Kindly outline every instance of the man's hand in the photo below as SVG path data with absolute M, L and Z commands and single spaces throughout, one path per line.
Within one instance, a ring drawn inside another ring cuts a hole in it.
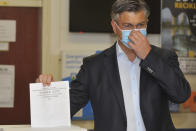
M 39 76 L 36 80 L 37 83 L 43 83 L 44 86 L 50 85 L 50 84 L 53 80 L 53 76 L 49 74 L 43 74 L 39 75 Z
M 130 42 L 128 43 L 132 48 L 138 57 L 142 59 L 142 60 L 145 59 L 149 52 L 150 52 L 151 48 L 151 47 L 146 37 L 143 35 L 142 34 L 140 31 L 132 31 L 130 35 L 129 34 L 129 38 L 132 42 L 133 40 L 133 43 Z

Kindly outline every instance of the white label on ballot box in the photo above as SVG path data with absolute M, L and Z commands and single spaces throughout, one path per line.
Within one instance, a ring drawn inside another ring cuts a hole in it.
M 61 81 L 57 82 L 52 82 L 50 86 L 46 86 L 44 87 L 42 83 L 34 83 L 30 84 L 30 97 L 31 115 L 31 126 L 34 127 L 48 127 L 67 126 L 71 126 L 70 113 L 70 107 L 69 88 L 69 82 L 67 81 Z

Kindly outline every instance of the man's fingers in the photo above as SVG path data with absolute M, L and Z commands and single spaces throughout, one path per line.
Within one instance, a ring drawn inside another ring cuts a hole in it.
M 130 42 L 128 42 L 129 46 L 134 50 L 135 50 L 135 46 L 134 43 Z
M 35 81 L 36 83 L 40 83 L 40 81 L 38 77 Z
M 133 44 L 138 41 L 137 40 L 133 35 L 130 35 L 129 38 L 132 42 Z
M 39 75 L 38 80 L 39 78 L 39 82 L 43 82 L 43 75 L 41 75 L 43 74 Z
M 141 39 L 141 35 L 140 31 L 135 31 L 135 30 L 131 32 L 132 37 L 138 40 Z
M 45 86 L 49 85 L 47 83 L 47 75 L 40 75 L 39 78 L 40 82 L 43 83 L 44 87 Z
M 49 74 L 41 74 L 36 80 L 36 82 L 43 83 L 44 86 L 46 86 L 50 85 L 53 80 L 53 76 Z
M 140 35 L 138 34 L 141 32 L 136 31 L 132 31 L 130 35 L 129 34 L 129 38 L 132 42 L 133 41 L 134 44 L 137 44 L 141 39 Z
M 50 84 L 53 80 L 53 79 L 52 75 L 47 75 L 47 80 L 46 81 L 47 85 L 51 85 Z

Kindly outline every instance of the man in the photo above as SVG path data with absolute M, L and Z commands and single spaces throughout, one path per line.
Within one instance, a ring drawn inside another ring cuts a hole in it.
M 86 105 L 89 99 L 91 102 L 94 114 L 95 131 L 175 131 L 175 128 L 172 122 L 168 106 L 168 100 L 177 103 L 183 103 L 190 95 L 190 87 L 179 67 L 178 59 L 175 53 L 171 51 L 163 49 L 150 45 L 146 37 L 146 32 L 148 17 L 150 13 L 147 4 L 142 0 L 118 0 L 113 4 L 111 13 L 112 19 L 111 23 L 114 33 L 118 36 L 118 40 L 112 47 L 107 49 L 100 54 L 91 56 L 84 59 L 83 64 L 75 80 L 71 84 L 70 97 L 71 115 L 73 116 L 78 110 Z M 53 79 L 51 75 L 40 75 L 37 81 L 48 85 Z

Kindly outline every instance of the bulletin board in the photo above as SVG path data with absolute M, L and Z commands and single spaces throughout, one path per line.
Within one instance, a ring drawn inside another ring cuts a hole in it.
M 30 124 L 30 112 L 29 89 L 29 84 L 35 81 L 36 77 L 40 74 L 41 70 L 41 24 L 42 20 L 41 19 L 41 8 L 35 7 L 0 7 L 0 20 L 16 20 L 16 42 L 10 42 L 8 51 L 0 51 L 0 65 L 12 65 L 15 67 L 14 88 L 14 107 L 3 107 L 5 108 L 0 107 L 0 124 Z

